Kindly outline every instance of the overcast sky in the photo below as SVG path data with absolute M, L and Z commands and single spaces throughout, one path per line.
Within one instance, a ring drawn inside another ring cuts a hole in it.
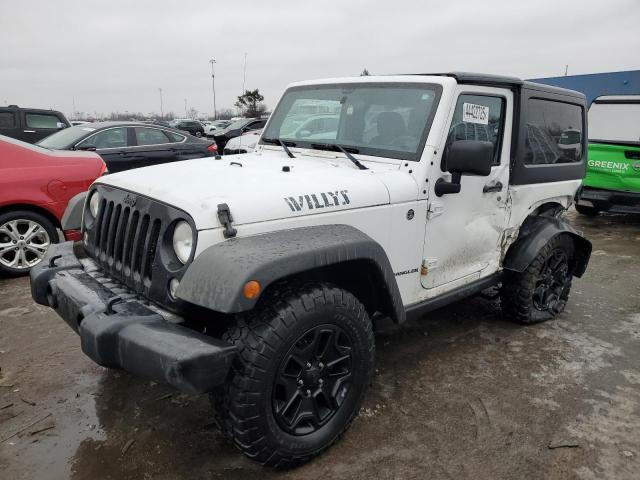
M 563 75 L 566 63 L 571 74 L 640 69 L 640 0 L 537 0 L 533 2 L 498 0 L 455 1 L 411 0 L 374 1 L 358 0 L 260 0 L 189 1 L 139 0 L 78 1 L 66 0 L 0 0 L 0 104 L 60 109 L 70 116 L 74 97 L 77 111 L 107 113 L 113 111 L 160 112 L 159 88 L 163 89 L 164 111 L 184 115 L 186 104 L 207 115 L 214 110 L 209 59 L 216 58 L 216 90 L 218 110 L 232 106 L 242 89 L 244 56 L 247 52 L 246 89 L 259 88 L 271 109 L 289 82 L 307 79 L 358 75 L 365 66 L 372 74 L 461 70 L 514 75 L 526 78 Z

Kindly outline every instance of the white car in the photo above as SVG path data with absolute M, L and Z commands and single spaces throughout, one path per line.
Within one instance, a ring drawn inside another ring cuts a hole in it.
M 499 288 L 504 318 L 525 325 L 556 318 L 568 302 L 572 279 L 586 272 L 592 246 L 561 217 L 572 204 L 587 169 L 584 155 L 565 163 L 551 163 L 536 138 L 529 138 L 530 124 L 547 137 L 570 128 L 581 130 L 581 143 L 586 142 L 586 98 L 580 93 L 493 75 L 444 74 L 357 77 L 303 82 L 290 85 L 271 116 L 254 151 L 238 157 L 184 161 L 100 177 L 66 213 L 67 227 L 82 228 L 83 243 L 54 245 L 31 273 L 32 296 L 38 303 L 52 307 L 80 335 L 83 352 L 103 367 L 117 368 L 192 393 L 211 393 L 215 415 L 223 434 L 252 459 L 275 468 L 298 465 L 320 454 L 339 438 L 358 413 L 375 370 L 375 319 L 382 316 L 402 325 L 408 316 L 426 313 L 494 286 Z M 286 121 L 289 116 L 312 118 L 321 111 L 339 116 L 333 139 L 297 137 Z
M 231 120 L 215 120 L 206 122 L 206 126 L 203 122 L 204 131 L 206 137 L 212 137 L 217 130 L 221 130 L 233 123 Z
M 224 150 L 224 155 L 229 155 L 247 153 L 254 150 L 258 142 L 263 131 L 263 129 L 259 129 L 257 130 L 250 130 L 237 137 L 230 139 L 226 144 Z

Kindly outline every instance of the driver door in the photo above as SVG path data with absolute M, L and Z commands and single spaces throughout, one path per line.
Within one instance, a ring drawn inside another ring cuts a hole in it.
M 430 291 L 431 297 L 498 271 L 501 251 L 500 245 L 507 220 L 507 193 L 509 177 L 510 145 L 513 110 L 513 94 L 507 90 L 487 87 L 459 85 L 455 103 L 449 117 L 449 126 L 438 149 L 442 154 L 441 164 L 432 166 L 430 177 L 429 208 L 426 225 L 423 261 L 423 273 L 426 267 L 427 274 L 421 276 L 422 287 Z M 461 175 L 461 192 L 436 196 L 433 188 L 438 179 L 451 180 L 451 174 L 447 172 L 445 163 L 448 147 L 457 140 L 479 140 L 492 142 L 494 146 L 494 161 L 489 176 Z
M 94 149 L 101 157 L 104 161 L 110 173 L 126 170 L 128 161 L 127 157 L 128 137 L 128 128 L 124 126 L 120 127 L 114 127 L 99 131 L 85 139 L 74 147 L 79 150 L 88 149 Z

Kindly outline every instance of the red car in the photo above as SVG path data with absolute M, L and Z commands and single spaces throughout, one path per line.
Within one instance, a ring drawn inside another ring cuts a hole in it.
M 88 189 L 92 182 L 106 171 L 106 166 L 98 154 L 86 151 L 54 151 L 0 135 L 0 275 L 18 275 L 26 273 L 41 260 L 51 243 L 56 243 L 62 240 L 58 233 L 61 228 L 61 219 L 69 201 L 75 195 Z M 79 231 L 68 231 L 63 233 L 67 240 L 79 240 Z

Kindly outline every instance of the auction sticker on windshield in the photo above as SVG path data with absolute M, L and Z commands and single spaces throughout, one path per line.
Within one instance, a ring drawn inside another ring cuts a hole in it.
M 470 123 L 474 123 L 488 125 L 489 115 L 489 107 L 465 102 L 463 105 L 463 122 Z

